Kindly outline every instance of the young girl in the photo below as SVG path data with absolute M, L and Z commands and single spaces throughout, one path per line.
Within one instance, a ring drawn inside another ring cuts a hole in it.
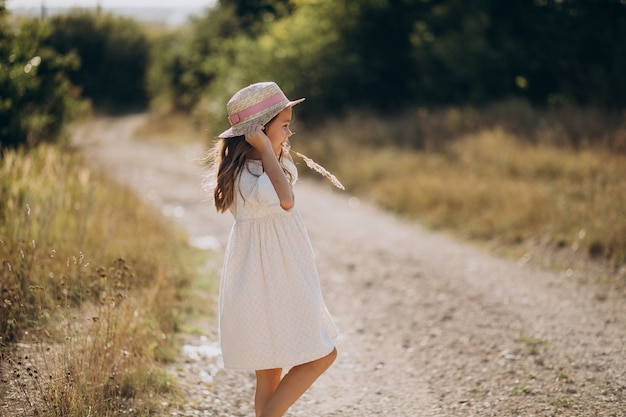
M 250 85 L 237 92 L 227 103 L 228 119 L 232 127 L 222 133 L 210 156 L 215 172 L 214 201 L 218 211 L 230 210 L 235 220 L 227 245 L 220 287 L 219 308 L 220 341 L 225 368 L 256 371 L 255 409 L 257 417 L 282 416 L 287 410 L 335 360 L 337 354 L 334 344 L 336 333 L 333 321 L 323 301 L 313 252 L 306 229 L 296 208 L 292 186 L 297 179 L 297 170 L 289 153 L 288 140 L 291 134 L 292 107 L 305 100 L 290 101 L 274 82 L 264 82 Z M 290 368 L 289 372 L 281 378 L 284 368 Z

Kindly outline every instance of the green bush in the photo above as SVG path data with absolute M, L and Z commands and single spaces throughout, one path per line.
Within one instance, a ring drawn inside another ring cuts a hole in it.
M 16 28 L 9 23 L 7 16 L 0 16 L 0 104 L 0 147 L 14 147 L 20 145 L 32 146 L 42 142 L 58 140 L 65 124 L 72 116 L 77 108 L 79 92 L 66 78 L 66 71 L 77 68 L 79 63 L 74 54 L 60 54 L 52 48 L 44 44 L 52 34 L 52 28 L 48 23 L 37 20 L 26 20 Z
M 181 34 L 178 42 L 172 37 L 160 51 L 167 59 L 156 57 L 156 64 L 166 66 L 159 74 L 160 83 L 153 83 L 155 95 L 165 88 L 177 108 L 193 108 L 223 120 L 224 101 L 235 91 L 251 81 L 276 80 L 289 95 L 311 98 L 304 116 L 319 119 L 349 109 L 356 109 L 395 114 L 409 106 L 442 107 L 449 105 L 483 105 L 512 98 L 523 99 L 538 107 L 556 107 L 569 104 L 614 109 L 626 107 L 626 61 L 618 48 L 626 41 L 626 5 L 623 1 L 605 0 L 598 4 L 580 1 L 474 0 L 417 1 L 403 0 L 324 1 L 314 0 L 290 0 L 238 1 L 222 0 Z
M 63 54 L 75 53 L 80 60 L 80 67 L 73 68 L 69 73 L 70 80 L 82 89 L 83 97 L 90 99 L 95 107 L 111 111 L 121 111 L 145 107 L 148 101 L 146 77 L 149 63 L 150 47 L 147 37 L 140 25 L 132 19 L 114 16 L 109 14 L 99 15 L 86 11 L 76 10 L 66 14 L 53 17 L 50 21 L 53 31 L 46 43 Z
M 207 88 L 217 82 L 216 76 L 229 73 L 230 64 L 234 51 L 228 54 L 229 46 L 242 32 L 233 8 L 225 7 L 207 11 L 204 17 L 192 19 L 187 27 L 177 32 L 164 34 L 155 38 L 152 42 L 152 57 L 148 80 L 150 95 L 155 103 L 165 103 L 177 110 L 192 111 L 202 103 L 207 94 Z

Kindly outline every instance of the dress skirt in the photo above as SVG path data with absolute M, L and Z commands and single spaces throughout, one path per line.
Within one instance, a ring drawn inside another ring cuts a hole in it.
M 304 224 L 296 208 L 286 211 L 280 207 L 280 203 L 268 176 L 262 170 L 261 161 L 248 162 L 236 184 L 235 199 L 231 211 L 235 219 L 227 245 L 220 286 L 219 309 L 220 342 L 225 367 L 230 369 L 255 370 L 278 368 L 287 368 L 323 357 L 333 350 L 337 333 L 332 318 L 325 305 L 322 294 L 312 246 Z M 291 171 L 295 173 L 295 166 L 288 160 Z

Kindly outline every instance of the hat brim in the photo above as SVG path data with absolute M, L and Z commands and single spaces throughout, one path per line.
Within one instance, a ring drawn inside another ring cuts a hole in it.
M 252 119 L 246 120 L 239 124 L 235 126 L 233 126 L 219 134 L 218 137 L 224 139 L 243 135 L 246 127 L 255 119 L 253 117 Z M 281 108 L 270 118 L 274 118 L 277 114 L 286 109 L 294 106 L 306 100 L 305 98 L 301 98 L 296 100 L 287 102 L 284 107 Z

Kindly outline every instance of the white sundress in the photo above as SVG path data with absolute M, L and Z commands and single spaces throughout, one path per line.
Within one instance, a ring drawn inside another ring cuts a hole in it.
M 281 208 L 279 199 L 268 175 L 263 172 L 262 161 L 249 159 L 236 182 L 234 200 L 230 210 L 235 220 L 228 240 L 221 280 L 219 300 L 219 320 L 221 348 L 225 369 L 255 370 L 290 367 L 321 358 L 333 350 L 337 332 L 333 321 L 323 301 L 314 255 L 307 231 L 296 207 L 288 211 Z M 297 180 L 297 170 L 292 161 L 285 160 L 286 167 Z

